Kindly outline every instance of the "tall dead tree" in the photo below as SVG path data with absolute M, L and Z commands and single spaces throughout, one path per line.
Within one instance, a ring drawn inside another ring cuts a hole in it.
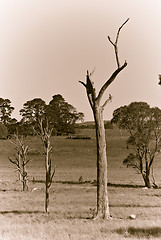
M 94 87 L 94 83 L 92 82 L 90 78 L 92 74 L 91 74 L 87 71 L 86 79 L 86 83 L 85 83 L 81 81 L 80 82 L 86 89 L 87 96 L 91 107 L 92 109 L 95 122 L 96 135 L 97 151 L 97 213 L 96 218 L 101 218 L 106 219 L 110 218 L 109 204 L 107 186 L 107 163 L 106 144 L 105 133 L 103 115 L 103 111 L 108 102 L 111 100 L 111 95 L 109 95 L 109 99 L 106 100 L 102 106 L 101 104 L 101 100 L 105 91 L 109 85 L 113 82 L 119 73 L 127 66 L 127 62 L 126 62 L 122 65 L 120 65 L 119 57 L 118 52 L 118 41 L 120 32 L 123 27 L 128 21 L 130 19 L 127 19 L 121 26 L 118 30 L 117 33 L 116 37 L 115 42 L 112 41 L 108 35 L 108 38 L 109 42 L 113 45 L 115 53 L 117 68 L 110 77 L 105 83 L 100 90 L 98 94 L 99 95 L 96 95 L 96 91 Z
M 49 192 L 52 182 L 55 172 L 55 167 L 53 172 L 52 170 L 52 162 L 51 158 L 52 148 L 50 142 L 50 138 L 52 133 L 52 129 L 49 129 L 48 122 L 47 120 L 45 124 L 42 119 L 40 120 L 39 121 L 39 132 L 37 132 L 38 136 L 40 136 L 41 140 L 43 144 L 44 149 L 45 163 L 46 176 L 45 185 L 45 212 L 49 213 Z
M 12 164 L 15 164 L 19 175 L 19 179 L 22 183 L 23 187 L 23 191 L 29 190 L 28 189 L 28 180 L 27 165 L 28 164 L 30 160 L 27 159 L 27 156 L 29 151 L 29 147 L 26 145 L 25 145 L 23 136 L 19 136 L 18 133 L 14 135 L 14 140 L 10 140 L 15 146 L 16 152 L 17 150 L 16 156 L 14 160 L 9 157 L 8 159 L 9 159 Z

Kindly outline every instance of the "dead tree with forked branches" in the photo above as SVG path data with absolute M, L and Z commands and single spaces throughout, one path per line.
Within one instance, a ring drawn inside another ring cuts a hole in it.
M 52 148 L 50 142 L 50 138 L 52 134 L 52 129 L 50 129 L 48 124 L 48 120 L 44 121 L 41 119 L 38 121 L 39 125 L 39 131 L 37 131 L 37 135 L 40 137 L 43 144 L 44 149 L 45 163 L 46 176 L 45 185 L 45 212 L 49 213 L 49 192 L 52 182 L 55 172 L 55 167 L 53 171 L 52 170 L 52 158 L 51 160 Z
M 109 42 L 113 45 L 115 53 L 117 68 L 110 77 L 105 83 L 100 90 L 98 94 L 99 95 L 96 95 L 96 91 L 94 87 L 94 83 L 91 80 L 91 74 L 87 71 L 86 79 L 86 83 L 79 81 L 86 89 L 87 96 L 91 107 L 92 109 L 95 122 L 96 135 L 97 151 L 97 213 L 96 218 L 101 218 L 106 219 L 110 218 L 109 204 L 107 186 L 107 162 L 106 145 L 105 132 L 103 116 L 103 111 L 108 102 L 111 100 L 111 95 L 109 95 L 109 98 L 105 101 L 103 105 L 101 105 L 101 100 L 105 91 L 108 87 L 115 79 L 120 72 L 127 66 L 127 62 L 125 61 L 123 65 L 120 65 L 119 57 L 118 52 L 118 41 L 120 32 L 123 27 L 128 21 L 130 19 L 127 19 L 121 26 L 118 30 L 117 33 L 116 38 L 114 43 L 108 35 L 108 38 Z
M 29 147 L 26 145 L 25 145 L 23 136 L 19 136 L 17 132 L 14 136 L 13 140 L 9 140 L 15 145 L 16 152 L 17 150 L 16 156 L 14 160 L 9 157 L 9 161 L 13 164 L 16 165 L 17 170 L 19 175 L 19 180 L 22 182 L 23 186 L 23 191 L 29 190 L 28 189 L 28 176 L 27 169 L 26 167 L 30 160 L 27 159 L 27 156 L 29 151 Z

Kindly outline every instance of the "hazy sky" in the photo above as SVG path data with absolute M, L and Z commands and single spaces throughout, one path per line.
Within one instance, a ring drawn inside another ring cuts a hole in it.
M 1 83 L 0 90 L 0 97 L 10 99 L 13 107 L 15 107 L 13 116 L 20 120 L 19 111 L 25 102 L 34 98 L 41 98 L 48 103 L 54 94 L 62 94 L 66 101 L 73 105 L 79 111 L 84 112 L 86 120 L 93 120 L 92 113 L 86 95 L 85 89 L 79 82 L 79 80 L 85 81 L 86 70 L 92 71 L 95 67 L 95 72 L 93 76 L 93 81 L 98 92 L 102 85 L 110 76 L 116 68 L 116 62 L 113 48 L 107 39 L 108 34 L 114 40 L 117 30 L 125 20 L 129 17 L 130 21 L 125 25 L 121 32 L 119 40 L 119 53 L 121 64 L 127 59 L 128 66 L 120 73 L 115 81 L 107 90 L 105 94 L 105 99 L 108 98 L 109 93 L 113 96 L 112 103 L 108 104 L 104 113 L 104 119 L 111 119 L 113 111 L 120 106 L 128 104 L 134 101 L 144 101 L 153 106 L 161 107 L 161 88 L 158 84 L 158 75 L 161 71 L 161 0 L 49 0 L 0 0 L 0 79 Z

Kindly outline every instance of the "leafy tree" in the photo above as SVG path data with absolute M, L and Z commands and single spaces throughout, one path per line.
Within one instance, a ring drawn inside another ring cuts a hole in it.
M 20 115 L 21 113 L 23 122 L 27 122 L 31 124 L 32 124 L 38 121 L 38 119 L 40 119 L 45 113 L 45 109 L 46 105 L 45 101 L 40 98 L 35 98 L 35 99 L 28 101 L 23 105 L 23 109 L 20 110 Z
M 132 146 L 131 152 L 123 162 L 127 167 L 131 167 L 137 170 L 142 176 L 146 187 L 151 188 L 150 177 L 150 171 L 156 155 L 160 150 L 161 134 L 161 128 L 160 130 L 161 122 L 161 110 L 158 108 L 151 108 L 147 103 L 143 102 L 134 102 L 126 106 L 120 107 L 114 111 L 113 116 L 112 122 L 118 125 L 118 127 L 124 129 L 128 130 L 130 135 L 127 141 L 127 147 Z
M 111 40 L 109 36 L 108 39 L 110 42 L 114 47 L 115 54 L 116 58 L 117 68 L 109 78 L 104 84 L 97 95 L 94 87 L 94 83 L 91 80 L 91 74 L 87 71 L 86 79 L 86 83 L 80 81 L 81 84 L 85 87 L 87 95 L 91 108 L 92 109 L 95 122 L 96 135 L 97 153 L 97 214 L 96 218 L 101 218 L 106 219 L 110 218 L 109 205 L 107 186 L 107 164 L 106 143 L 105 132 L 103 116 L 103 111 L 108 102 L 112 99 L 110 94 L 108 99 L 102 105 L 101 101 L 104 94 L 104 93 L 111 83 L 115 80 L 117 76 L 127 65 L 126 60 L 124 64 L 120 66 L 120 64 L 118 54 L 118 40 L 120 31 L 125 24 L 126 24 L 129 19 L 127 19 L 121 26 L 118 30 L 117 32 L 116 39 L 114 43 Z
M 37 125 L 38 127 L 38 120 L 42 118 L 45 114 L 46 105 L 45 101 L 40 98 L 35 98 L 35 99 L 28 101 L 24 104 L 22 109 L 20 111 L 20 115 L 22 115 L 22 117 L 19 128 L 20 128 L 20 132 L 23 131 L 23 134 L 29 134 L 29 135 L 33 133 L 33 126 L 35 129 Z
M 83 121 L 84 117 L 84 114 L 80 112 L 76 112 L 78 111 L 70 104 L 65 101 L 63 97 L 59 94 L 53 96 L 52 99 L 47 107 L 46 116 L 49 120 L 50 125 L 56 129 L 58 134 L 66 133 L 64 134 L 74 133 L 75 129 L 75 125 L 77 121 Z
M 6 126 L 8 124 L 10 124 L 11 120 L 11 115 L 14 109 L 15 108 L 11 106 L 11 101 L 8 99 L 6 99 L 0 98 L 0 119 L 1 123 L 2 123 Z
M 53 129 L 52 134 L 54 134 L 56 130 L 58 134 L 66 133 L 64 134 L 73 133 L 75 130 L 75 123 L 78 121 L 83 121 L 84 115 L 83 113 L 77 112 L 75 108 L 64 100 L 64 99 L 59 93 L 58 95 L 54 95 L 53 98 L 47 106 L 45 102 L 45 101 L 39 98 L 36 98 L 32 100 L 28 101 L 24 104 L 22 109 L 20 111 L 21 116 L 22 114 L 22 119 L 18 127 L 19 128 L 19 132 L 24 134 L 25 135 L 29 135 L 33 134 L 33 128 L 38 131 L 38 121 L 45 118 L 49 119 L 49 124 Z

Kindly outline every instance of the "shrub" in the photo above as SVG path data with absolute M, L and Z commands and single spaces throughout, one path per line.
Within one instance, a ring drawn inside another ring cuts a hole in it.
M 0 124 L 0 139 L 6 139 L 8 135 L 8 131 L 6 126 L 1 123 Z

